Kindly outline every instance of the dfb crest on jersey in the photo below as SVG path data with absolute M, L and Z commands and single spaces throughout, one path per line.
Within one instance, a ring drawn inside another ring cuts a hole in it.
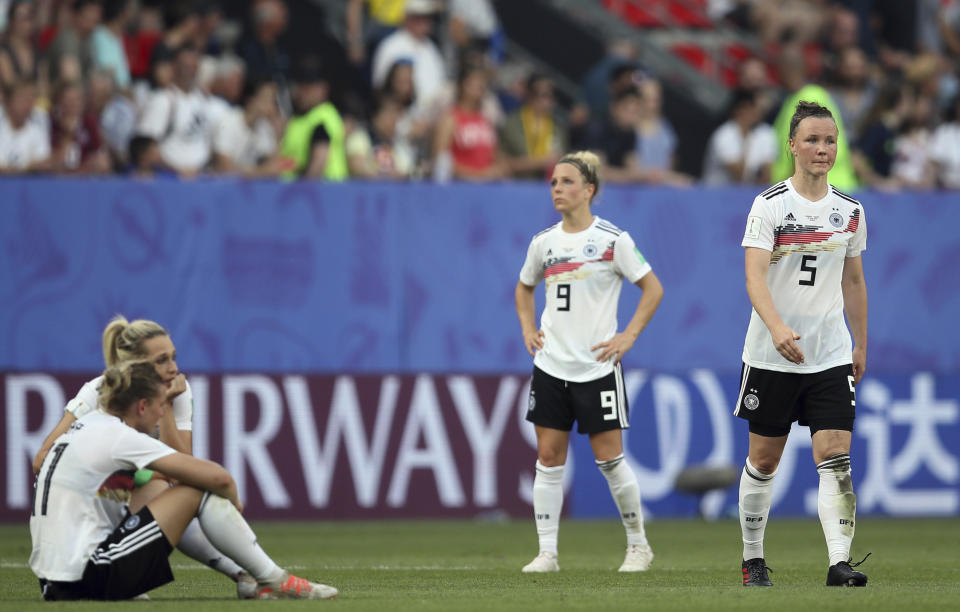
M 586 257 L 592 257 L 596 256 L 598 250 L 597 249 L 596 245 L 592 243 L 589 243 L 584 246 L 583 251 L 583 255 Z
M 745 396 L 743 402 L 744 406 L 749 410 L 756 410 L 759 405 L 759 399 L 756 395 L 751 393 Z
M 131 515 L 124 523 L 124 528 L 129 531 L 133 530 L 139 525 L 141 518 L 137 515 Z
M 828 217 L 830 222 L 834 227 L 839 228 L 843 225 L 843 217 L 839 213 L 835 212 Z
M 536 402 L 535 395 L 533 391 L 531 391 L 529 395 L 528 404 L 528 412 L 533 412 L 535 408 Z

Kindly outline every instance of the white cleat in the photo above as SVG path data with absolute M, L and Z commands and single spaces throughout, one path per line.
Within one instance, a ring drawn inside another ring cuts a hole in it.
M 654 556 L 653 552 L 649 546 L 633 545 L 628 545 L 624 561 L 619 570 L 621 572 L 640 572 L 648 570 L 652 563 Z
M 559 567 L 556 554 L 551 552 L 544 551 L 539 553 L 531 562 L 522 568 L 522 573 L 540 573 L 555 572 L 559 571 Z
M 288 573 L 280 580 L 273 583 L 259 583 L 257 594 L 257 599 L 266 599 L 270 600 L 283 599 L 333 599 L 340 593 L 337 589 L 331 586 L 312 582 Z
M 236 581 L 237 595 L 238 599 L 256 599 L 257 597 L 259 586 L 257 582 L 251 575 L 244 571 L 236 574 Z

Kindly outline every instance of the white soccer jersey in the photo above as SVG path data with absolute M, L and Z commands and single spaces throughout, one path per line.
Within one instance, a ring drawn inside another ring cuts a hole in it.
M 651 268 L 628 233 L 597 216 L 586 230 L 575 233 L 564 232 L 560 222 L 533 237 L 519 279 L 526 286 L 535 286 L 545 279 L 546 304 L 541 319 L 541 328 L 544 333 L 544 347 L 535 354 L 535 366 L 552 376 L 571 382 L 583 382 L 599 379 L 613 371 L 613 361 L 598 362 L 592 347 L 613 337 L 617 330 L 617 306 L 624 278 L 632 283 L 639 281 Z
M 777 312 L 785 323 L 801 336 L 797 342 L 806 360 L 801 364 L 795 364 L 782 357 L 774 346 L 769 332 L 759 315 L 753 309 L 743 349 L 743 361 L 752 367 L 785 372 L 813 373 L 852 362 L 852 341 L 844 320 L 841 280 L 845 259 L 858 256 L 866 247 L 866 226 L 862 204 L 830 185 L 826 196 L 814 203 L 797 194 L 790 179 L 786 179 L 756 197 L 748 219 L 742 246 L 759 248 L 772 252 L 766 279 Z
M 84 384 L 76 396 L 67 403 L 65 411 L 70 412 L 78 419 L 99 407 L 99 393 L 102 380 L 102 375 Z M 173 399 L 172 407 L 174 419 L 178 430 L 185 431 L 192 431 L 193 400 L 191 388 L 188 381 L 185 391 Z
M 32 547 L 29 563 L 37 577 L 58 581 L 75 581 L 81 578 L 88 559 L 95 548 L 116 526 L 117 507 L 122 503 L 105 498 L 98 493 L 105 483 L 118 472 L 129 472 L 141 469 L 158 459 L 176 452 L 161 442 L 131 428 L 117 417 L 102 411 L 93 411 L 71 425 L 70 430 L 55 441 L 38 474 L 30 520 Z

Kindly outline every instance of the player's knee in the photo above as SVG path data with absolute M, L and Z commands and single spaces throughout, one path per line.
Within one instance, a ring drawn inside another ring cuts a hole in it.
M 773 474 L 777 469 L 779 462 L 779 458 L 772 456 L 760 456 L 756 457 L 750 457 L 750 463 L 756 470 L 765 475 Z
M 565 465 L 565 453 L 557 451 L 554 449 L 542 449 L 538 451 L 538 461 L 545 467 L 555 467 Z

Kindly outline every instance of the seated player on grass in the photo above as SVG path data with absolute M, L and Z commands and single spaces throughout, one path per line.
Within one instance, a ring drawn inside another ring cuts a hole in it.
M 230 474 L 220 465 L 176 451 L 149 435 L 163 416 L 167 388 L 153 363 L 137 361 L 106 369 L 100 391 L 101 410 L 91 412 L 74 422 L 68 431 L 58 438 L 45 458 L 38 474 L 30 523 L 32 550 L 29 562 L 46 600 L 108 600 L 132 598 L 173 580 L 168 557 L 194 516 L 213 545 L 257 580 L 260 599 L 330 599 L 338 594 L 337 588 L 300 579 L 279 567 L 258 545 L 256 536 L 242 516 L 236 485 Z M 134 514 L 129 513 L 118 523 L 112 523 L 98 502 L 98 492 L 104 481 L 119 471 L 145 469 L 157 470 L 180 483 L 163 492 Z

